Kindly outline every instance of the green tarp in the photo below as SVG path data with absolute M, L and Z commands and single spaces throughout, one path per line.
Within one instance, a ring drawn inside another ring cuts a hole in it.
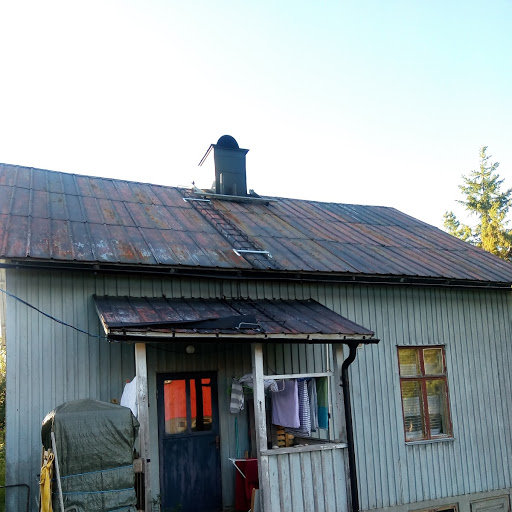
M 113 404 L 86 399 L 63 403 L 46 416 L 42 425 L 42 441 L 45 448 L 51 448 L 51 430 L 55 435 L 65 510 L 76 512 L 136 512 L 136 499 L 134 485 L 133 454 L 139 423 L 128 408 Z M 57 491 L 56 481 L 53 486 L 53 503 L 54 511 L 61 512 Z

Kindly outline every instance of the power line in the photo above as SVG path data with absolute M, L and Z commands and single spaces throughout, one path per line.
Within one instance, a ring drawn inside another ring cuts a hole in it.
M 70 328 L 76 331 L 87 335 L 90 337 L 96 338 L 101 340 L 105 340 L 109 341 L 107 337 L 100 335 L 92 333 L 74 326 L 47 313 L 41 310 L 35 306 L 22 299 L 11 293 L 1 288 L 0 287 L 0 292 L 20 302 L 21 303 L 53 321 Z

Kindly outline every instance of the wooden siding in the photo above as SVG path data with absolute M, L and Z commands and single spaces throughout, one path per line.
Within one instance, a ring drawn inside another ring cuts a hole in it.
M 314 511 L 337 512 L 346 512 L 348 508 L 346 489 L 345 458 L 344 449 L 339 448 L 317 451 L 271 455 L 261 455 L 268 459 L 269 472 L 265 487 L 270 489 L 270 512 L 307 512 Z
M 7 270 L 7 290 L 45 311 L 83 329 L 101 333 L 91 298 L 93 294 L 184 297 L 312 298 L 352 320 L 373 330 L 381 340 L 380 345 L 360 349 L 350 371 L 361 509 L 373 509 L 511 487 L 512 447 L 511 361 L 510 294 L 504 291 L 322 284 L 309 284 L 263 281 L 255 282 L 95 276 L 77 273 L 50 273 Z M 134 375 L 133 346 L 98 341 L 55 323 L 12 299 L 8 299 L 6 317 L 8 378 L 7 431 L 7 476 L 9 483 L 36 483 L 40 456 L 39 429 L 44 414 L 63 401 L 87 397 L 109 401 L 121 395 L 123 383 Z M 445 345 L 454 440 L 405 445 L 403 432 L 396 345 Z M 241 350 L 218 352 L 210 358 L 195 357 L 189 367 L 210 369 L 214 365 L 224 370 L 218 396 L 226 402 L 228 385 L 232 376 L 250 370 L 250 357 Z M 275 371 L 303 371 L 305 362 L 311 359 L 311 345 L 291 347 L 291 360 L 275 348 L 268 349 L 265 358 Z M 162 355 L 151 347 L 147 354 L 152 371 L 180 370 L 180 365 L 171 353 Z M 234 423 L 227 418 L 221 427 L 231 440 Z M 233 446 L 223 446 L 222 459 L 233 454 Z M 150 399 L 150 415 L 156 415 L 153 387 Z M 157 442 L 153 431 L 151 447 L 154 452 Z

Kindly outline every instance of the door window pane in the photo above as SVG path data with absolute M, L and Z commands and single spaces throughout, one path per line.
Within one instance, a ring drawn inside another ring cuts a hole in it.
M 211 384 L 210 379 L 202 379 L 201 382 L 202 391 L 203 413 L 203 430 L 211 430 L 212 426 L 212 407 Z
M 183 378 L 178 380 L 164 380 L 164 397 L 165 419 L 165 432 L 168 434 L 175 434 L 185 432 L 187 429 L 187 415 L 186 392 L 186 382 Z
M 200 431 L 211 430 L 212 426 L 211 384 L 211 379 L 207 378 L 202 379 L 191 380 L 190 384 L 191 392 L 191 402 L 193 411 L 192 422 L 192 431 Z
M 421 398 L 421 394 L 420 383 L 416 381 L 406 381 L 402 383 L 402 390 L 401 388 L 404 419 L 404 425 L 406 436 L 406 440 L 410 441 L 424 438 L 423 406 Z
M 418 351 L 414 349 L 403 348 L 399 348 L 398 354 L 399 356 L 399 364 L 400 374 L 402 377 L 409 376 L 416 376 L 420 375 L 420 367 L 419 360 Z

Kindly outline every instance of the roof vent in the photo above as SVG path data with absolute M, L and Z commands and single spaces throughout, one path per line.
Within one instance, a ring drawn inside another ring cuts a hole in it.
M 246 171 L 246 155 L 249 150 L 240 148 L 236 140 L 231 135 L 223 135 L 218 140 L 216 144 L 212 144 L 199 164 L 201 166 L 213 147 L 214 152 L 215 174 L 215 194 L 238 196 L 247 196 Z

